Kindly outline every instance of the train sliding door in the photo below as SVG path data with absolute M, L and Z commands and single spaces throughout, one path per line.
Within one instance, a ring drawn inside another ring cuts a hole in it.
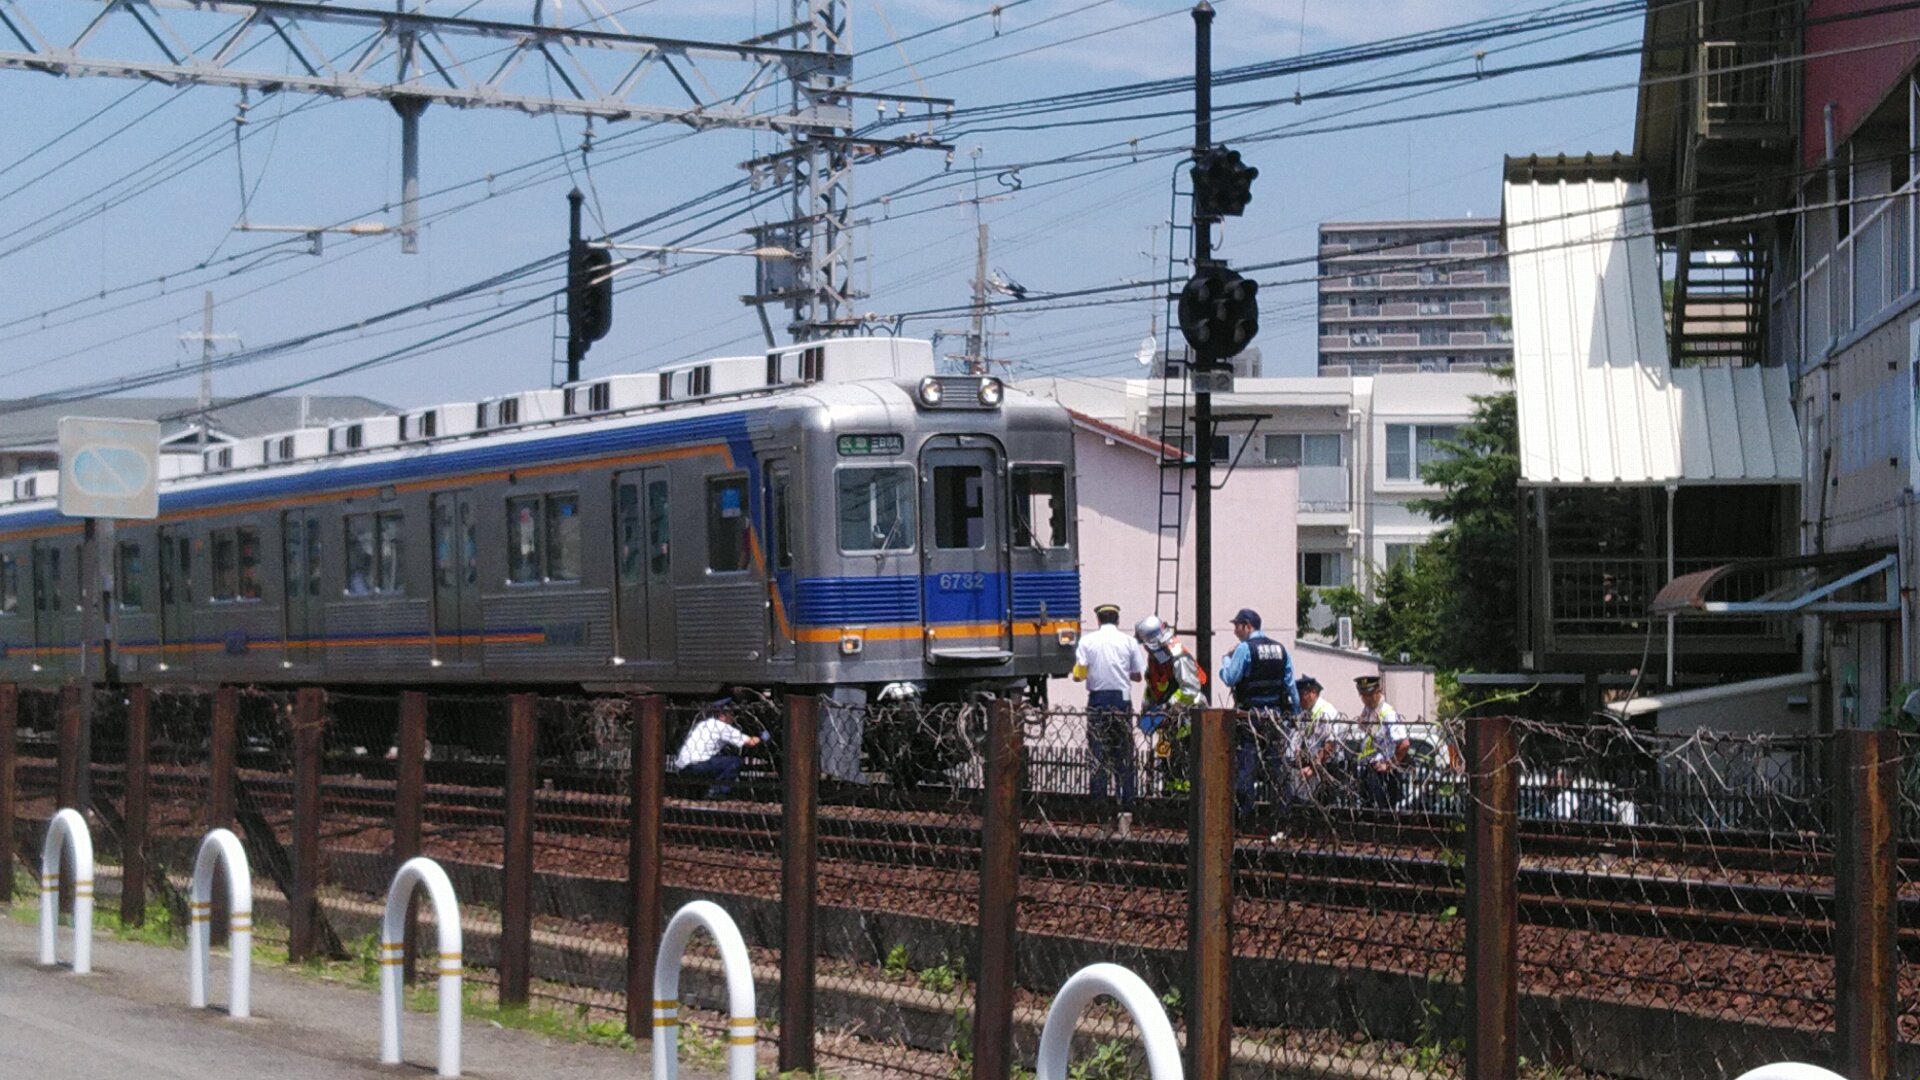
M 31 546 L 34 629 L 33 638 L 36 662 L 42 669 L 55 670 L 64 665 L 62 618 L 70 598 L 66 593 L 62 562 L 63 552 L 57 541 L 35 541 Z
M 295 665 L 319 664 L 325 660 L 324 603 L 322 599 L 323 538 L 321 517 L 314 511 L 292 511 L 282 514 L 285 594 L 284 622 L 285 661 Z
M 158 533 L 158 547 L 160 594 L 161 662 L 175 671 L 190 670 L 193 657 L 193 552 L 191 536 L 179 530 L 163 528 Z
M 768 463 L 765 469 L 767 492 L 766 505 L 769 525 L 764 534 L 770 540 L 770 549 L 767 553 L 768 573 L 769 658 L 776 662 L 794 660 L 796 644 L 785 600 L 793 594 L 794 552 L 792 521 L 794 492 L 791 465 L 784 461 Z
M 676 657 L 674 600 L 671 585 L 671 502 L 667 468 L 651 467 L 620 473 L 615 477 L 615 546 L 618 622 L 617 655 L 628 662 L 671 663 Z
M 478 549 L 477 528 L 471 493 L 466 490 L 434 494 L 431 507 L 433 570 L 434 659 L 441 664 L 477 664 L 481 661 L 484 634 L 477 568 Z
M 933 663 L 1002 663 L 1012 658 L 1008 601 L 1009 569 L 1000 453 L 981 439 L 956 436 L 929 441 L 921 454 L 923 597 L 927 659 Z

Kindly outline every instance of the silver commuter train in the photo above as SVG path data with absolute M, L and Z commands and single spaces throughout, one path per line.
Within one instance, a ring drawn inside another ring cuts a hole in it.
M 1007 390 L 995 378 L 936 376 L 927 341 L 875 338 L 838 340 L 293 432 L 163 458 L 160 519 L 117 526 L 115 619 L 120 675 L 130 682 L 640 687 L 691 697 L 731 685 L 939 703 L 1028 691 L 1069 670 L 1080 626 L 1071 417 L 1058 404 Z M 75 672 L 83 630 L 80 523 L 55 510 L 56 473 L 0 481 L 0 681 L 59 682 Z

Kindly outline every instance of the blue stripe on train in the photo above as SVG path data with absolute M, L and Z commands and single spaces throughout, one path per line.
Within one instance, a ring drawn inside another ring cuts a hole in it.
M 1015 573 L 1013 577 L 1012 604 L 1013 617 L 1017 619 L 1078 619 L 1081 611 L 1080 576 L 1076 570 Z
M 618 428 L 583 431 L 531 441 L 457 449 L 438 449 L 432 453 L 378 461 L 330 463 L 331 467 L 305 468 L 291 476 L 268 473 L 237 476 L 232 483 L 188 492 L 163 492 L 159 503 L 162 515 L 231 503 L 255 501 L 348 488 L 386 485 L 433 477 L 457 481 L 460 475 L 665 447 L 727 441 L 738 466 L 744 464 L 757 475 L 744 414 L 729 414 Z M 10 530 L 74 523 L 52 507 L 23 514 L 0 513 L 0 526 Z M 751 485 L 757 499 L 758 482 Z
M 865 578 L 810 578 L 797 581 L 792 616 L 795 625 L 852 625 L 920 622 L 923 603 L 929 622 L 996 622 L 1006 618 L 1005 575 L 990 573 L 927 574 L 923 579 L 905 575 Z M 1013 577 L 1012 618 L 1033 619 L 1045 618 L 1074 619 L 1080 616 L 1080 587 L 1078 571 L 1018 572 Z

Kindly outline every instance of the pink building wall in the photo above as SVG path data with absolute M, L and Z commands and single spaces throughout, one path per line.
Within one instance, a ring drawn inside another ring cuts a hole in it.
M 1122 627 L 1130 631 L 1137 620 L 1154 612 L 1158 545 L 1159 458 L 1152 444 L 1139 436 L 1084 422 L 1076 436 L 1078 520 L 1084 629 L 1094 628 L 1093 607 L 1106 602 L 1120 605 Z M 1296 632 L 1297 548 L 1297 473 L 1290 468 L 1237 469 L 1214 496 L 1213 599 L 1215 664 L 1235 643 L 1229 622 L 1242 606 L 1260 611 L 1267 634 L 1291 646 Z M 1186 542 L 1181 557 L 1180 625 L 1190 625 L 1194 612 L 1194 541 L 1188 492 Z M 1085 687 L 1062 678 L 1048 687 L 1052 702 L 1075 709 L 1085 704 Z M 1192 635 L 1182 637 L 1192 647 Z

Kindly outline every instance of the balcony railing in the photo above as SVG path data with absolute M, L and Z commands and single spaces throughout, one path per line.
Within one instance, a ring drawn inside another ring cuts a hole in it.
M 1669 579 L 1664 558 L 1550 558 L 1546 603 L 1547 614 L 1555 636 L 1586 636 L 1645 635 L 1653 623 L 1657 634 L 1665 619 L 1649 614 L 1653 598 Z M 1679 638 L 1783 637 L 1785 624 L 1780 618 L 1715 616 L 1683 619 Z M 1764 570 L 1732 575 L 1723 586 L 1732 595 L 1758 595 L 1771 585 Z M 1674 577 L 1739 561 L 1734 557 L 1675 560 Z

